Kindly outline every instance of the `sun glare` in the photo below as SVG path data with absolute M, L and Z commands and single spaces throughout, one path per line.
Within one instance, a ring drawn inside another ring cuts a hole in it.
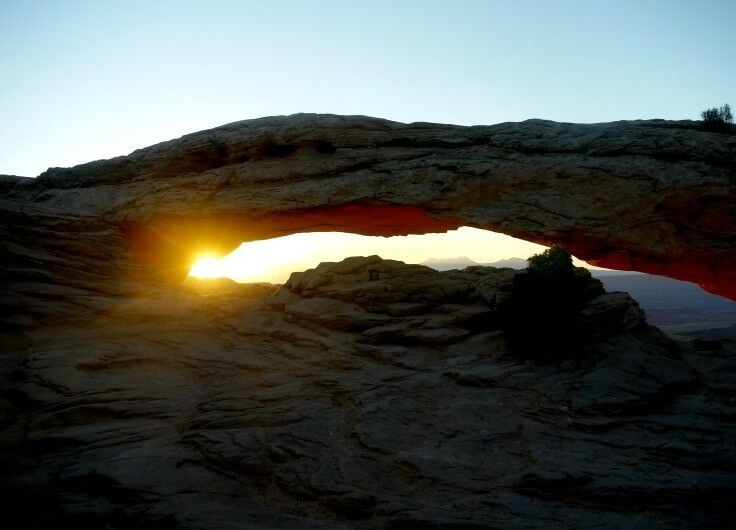
M 191 268 L 189 275 L 198 278 L 215 278 L 224 276 L 220 260 L 213 256 L 209 255 L 204 255 L 199 258 Z
M 463 262 L 489 263 L 512 257 L 525 258 L 543 251 L 546 247 L 494 232 L 466 227 L 444 233 L 388 237 L 373 237 L 337 232 L 304 233 L 245 243 L 228 255 L 218 258 L 210 254 L 201 256 L 191 268 L 189 275 L 201 279 L 226 277 L 238 282 L 259 282 L 284 283 L 291 273 L 315 267 L 321 262 L 338 261 L 351 256 L 378 255 L 385 259 L 395 259 L 410 263 L 459 258 L 461 266 Z M 583 262 L 575 259 L 575 264 L 586 266 Z

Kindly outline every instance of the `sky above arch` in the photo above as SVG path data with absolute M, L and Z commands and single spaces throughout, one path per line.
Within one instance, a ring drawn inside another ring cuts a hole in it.
M 464 124 L 486 124 L 535 118 L 580 122 L 649 118 L 696 119 L 703 108 L 736 101 L 735 32 L 736 4 L 733 0 L 689 1 L 672 0 L 438 1 L 158 1 L 2 0 L 0 12 L 0 173 L 35 176 L 50 166 L 65 166 L 123 154 L 150 144 L 233 121 L 269 115 L 311 112 L 370 115 L 401 121 L 431 121 Z

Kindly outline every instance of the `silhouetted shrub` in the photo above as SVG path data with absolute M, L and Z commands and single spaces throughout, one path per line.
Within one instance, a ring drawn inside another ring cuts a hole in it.
M 501 322 L 513 352 L 518 356 L 539 361 L 553 361 L 576 356 L 578 352 L 577 316 L 581 308 L 589 299 L 603 292 L 600 283 L 592 279 L 587 271 L 573 268 L 571 255 L 562 247 L 553 247 L 540 254 L 530 257 L 528 270 L 515 275 L 510 298 L 499 312 Z
M 574 270 L 571 256 L 564 248 L 557 246 L 553 246 L 540 254 L 534 255 L 528 258 L 528 273 L 546 278 L 558 278 L 562 279 L 572 276 Z
M 708 131 L 717 132 L 732 132 L 735 130 L 733 122 L 733 116 L 731 110 L 730 105 L 726 104 L 719 108 L 712 108 L 704 110 L 701 114 L 703 122 L 703 129 Z

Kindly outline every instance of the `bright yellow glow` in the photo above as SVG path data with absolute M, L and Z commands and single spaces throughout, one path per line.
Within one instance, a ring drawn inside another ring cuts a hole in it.
M 430 259 L 443 259 L 466 258 L 478 263 L 489 263 L 512 257 L 525 258 L 543 251 L 546 247 L 494 232 L 466 227 L 444 233 L 389 237 L 372 237 L 340 232 L 324 232 L 297 234 L 266 240 L 244 243 L 230 254 L 220 259 L 207 254 L 196 262 L 189 275 L 199 278 L 227 277 L 238 282 L 261 282 L 284 283 L 291 273 L 315 267 L 321 262 L 338 261 L 351 256 L 378 255 L 386 259 L 394 259 L 410 263 L 420 263 Z M 575 265 L 588 265 L 576 259 Z
M 202 255 L 195 263 L 192 267 L 189 274 L 191 276 L 199 278 L 215 278 L 224 276 L 220 261 L 216 257 L 209 255 Z

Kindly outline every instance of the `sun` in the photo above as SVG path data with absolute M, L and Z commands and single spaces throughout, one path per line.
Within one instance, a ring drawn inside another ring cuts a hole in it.
M 224 275 L 220 260 L 212 255 L 202 255 L 191 268 L 189 275 L 198 278 L 216 278 Z

